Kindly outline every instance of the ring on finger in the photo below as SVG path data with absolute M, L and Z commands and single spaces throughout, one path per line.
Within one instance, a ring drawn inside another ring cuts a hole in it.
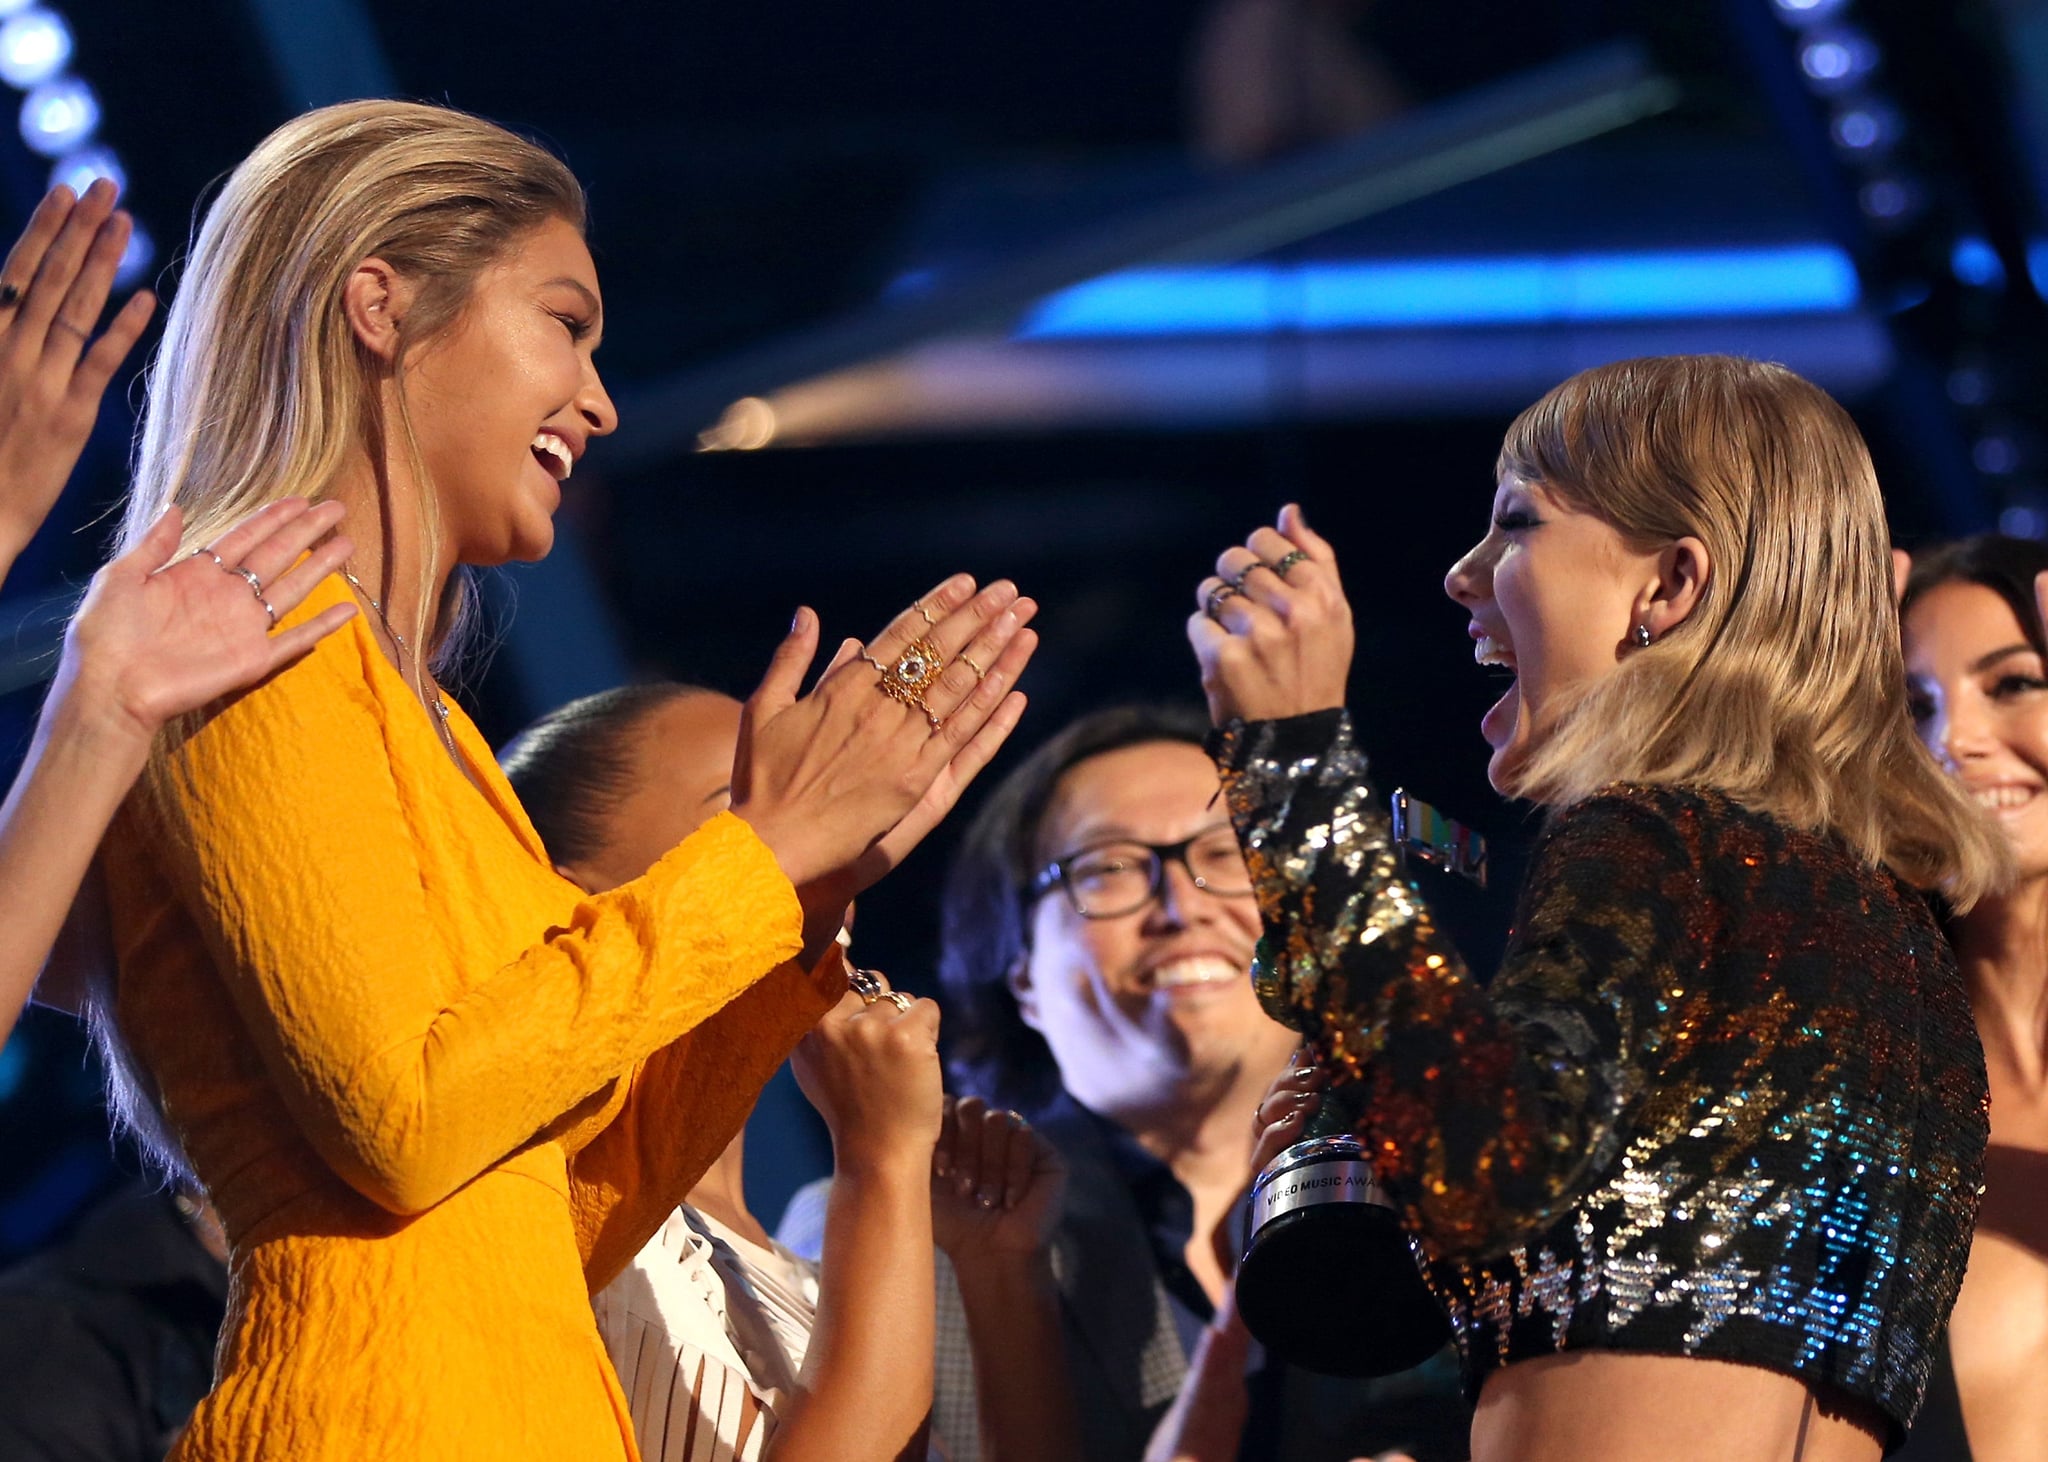
M 921 600 L 919 601 L 915 601 L 914 606 L 928 627 L 933 627 L 938 624 L 938 620 Z
M 904 649 L 892 664 L 884 665 L 863 650 L 860 656 L 880 671 L 879 688 L 891 698 L 925 713 L 936 729 L 939 723 L 925 704 L 924 693 L 943 671 L 943 658 L 936 645 L 925 639 L 919 639 Z
M 890 990 L 884 992 L 881 998 L 885 999 L 894 1005 L 899 1012 L 908 1012 L 914 1003 L 914 998 L 901 991 Z
M 0 309 L 11 308 L 19 304 L 23 296 L 23 290 L 21 286 L 13 282 L 0 282 Z
M 228 566 L 215 551 L 205 546 L 199 546 L 191 550 L 190 557 L 195 558 L 203 557 L 210 558 L 216 566 L 224 571 L 228 571 Z
M 275 630 L 278 624 L 278 616 L 274 608 L 264 596 L 258 593 L 257 600 L 268 618 L 270 629 Z
M 987 671 L 982 667 L 963 650 L 956 658 L 974 672 L 977 681 L 985 679 Z
M 1260 565 L 1269 568 L 1285 582 L 1289 571 L 1297 564 L 1306 560 L 1309 556 L 1303 549 L 1293 549 L 1276 562 L 1267 564 L 1262 561 Z
M 889 993 L 875 974 L 848 963 L 847 970 L 848 989 L 862 998 L 864 1005 L 871 1006 Z
M 90 332 L 58 316 L 50 321 L 50 329 L 62 329 L 75 335 L 83 342 L 90 339 Z
M 1220 610 L 1224 601 L 1231 597 L 1242 595 L 1243 590 L 1230 582 L 1222 582 L 1209 592 L 1205 602 L 1205 611 L 1212 620 L 1220 620 Z
M 264 590 L 261 580 L 256 574 L 244 566 L 224 566 L 225 571 L 242 578 L 247 582 L 255 596 L 261 601 Z

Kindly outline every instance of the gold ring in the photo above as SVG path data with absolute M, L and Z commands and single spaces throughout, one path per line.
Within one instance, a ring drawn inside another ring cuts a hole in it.
M 936 626 L 938 621 L 920 599 L 913 604 L 928 627 Z
M 974 661 L 964 650 L 956 658 L 973 670 L 978 681 L 985 678 L 987 672 Z
M 879 688 L 891 698 L 924 712 L 936 730 L 939 724 L 925 704 L 924 692 L 941 674 L 944 662 L 938 647 L 926 639 L 919 639 L 901 651 L 892 664 L 884 665 L 862 650 L 861 657 L 880 671 Z
M 914 999 L 903 992 L 892 990 L 884 992 L 882 998 L 888 1000 L 901 1012 L 907 1012 L 914 1003 Z

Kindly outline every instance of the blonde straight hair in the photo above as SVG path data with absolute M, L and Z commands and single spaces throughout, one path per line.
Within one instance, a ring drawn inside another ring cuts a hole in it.
M 379 521 L 350 525 L 359 542 L 373 534 L 386 548 L 379 600 L 391 602 L 390 549 L 397 527 L 385 452 L 395 430 L 418 488 L 422 575 L 417 620 L 399 630 L 442 663 L 459 651 L 468 604 L 466 583 L 458 574 L 439 603 L 433 602 L 432 567 L 439 559 L 440 523 L 404 392 L 408 360 L 457 324 L 479 275 L 533 230 L 557 218 L 583 229 L 587 211 L 581 187 L 560 159 L 488 121 L 448 108 L 372 99 L 313 110 L 273 131 L 230 175 L 199 225 L 147 381 L 147 403 L 118 544 L 123 551 L 173 502 L 184 511 L 184 549 L 210 543 L 245 514 L 286 496 L 326 497 L 358 452 L 366 451 L 377 474 Z M 88 971 L 87 1018 L 103 1060 L 112 1110 L 164 1172 L 189 1173 L 149 1078 L 127 1049 L 114 1018 L 113 969 L 96 961 Z M 360 346 L 344 310 L 344 289 L 354 269 L 371 256 L 383 259 L 414 287 L 397 359 L 388 365 Z M 170 752 L 202 719 L 193 715 L 175 721 L 154 749 L 141 789 L 146 809 L 163 813 Z M 395 375 L 396 421 L 387 420 L 378 379 Z M 184 828 L 171 822 L 157 831 L 182 837 Z
M 372 99 L 312 110 L 272 132 L 229 176 L 198 228 L 147 381 L 147 402 L 120 539 L 125 549 L 173 502 L 184 511 L 184 548 L 210 543 L 243 515 L 284 496 L 324 497 L 357 453 L 366 450 L 379 475 L 380 522 L 352 527 L 359 540 L 376 530 L 387 548 L 395 535 L 385 453 L 394 430 L 418 486 L 422 554 L 418 620 L 400 631 L 434 655 L 452 647 L 468 598 L 459 575 L 443 604 L 434 602 L 431 579 L 441 531 L 406 398 L 405 364 L 458 320 L 479 275 L 530 232 L 555 218 L 585 227 L 585 196 L 569 168 L 545 150 L 482 118 L 444 107 Z M 358 264 L 381 257 L 415 288 L 396 361 L 387 366 L 361 347 L 345 314 L 344 288 Z M 388 369 L 396 375 L 396 422 L 386 420 L 377 378 Z M 378 598 L 391 598 L 388 566 Z
M 1553 806 L 1568 805 L 1618 781 L 1711 787 L 1795 827 L 1838 835 L 1872 865 L 1887 865 L 1915 887 L 1940 891 L 1960 910 L 2007 882 L 2010 858 L 1994 831 L 1920 743 L 1909 718 L 1883 502 L 1867 448 L 1848 414 L 1822 390 L 1783 367 L 1727 356 L 1670 356 L 1622 361 L 1574 375 L 1521 414 L 1508 430 L 1496 468 L 1606 520 L 1634 545 L 1650 548 L 1694 536 L 1707 546 L 1711 577 L 1690 616 L 1584 693 L 1512 774 L 1511 793 Z

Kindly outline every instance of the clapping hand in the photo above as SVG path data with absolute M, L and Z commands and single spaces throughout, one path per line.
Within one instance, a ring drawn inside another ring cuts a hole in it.
M 993 1108 L 979 1097 L 947 1098 L 941 1133 L 932 1157 L 933 1239 L 959 1268 L 982 1259 L 1035 1254 L 1046 1246 L 1059 1214 L 1067 1175 L 1060 1153 L 1016 1111 Z
M 165 512 L 134 547 L 99 570 L 68 630 L 52 702 L 92 706 L 97 726 L 148 739 L 169 720 L 262 680 L 297 659 L 357 613 L 353 603 L 333 605 L 303 623 L 273 632 L 274 622 L 302 603 L 318 582 L 338 568 L 351 552 L 349 540 L 333 531 L 343 515 L 341 505 L 289 498 L 255 511 L 200 553 L 171 561 L 181 539 L 181 515 L 175 507 Z
M 939 821 L 1016 725 L 1026 702 L 1012 687 L 1036 648 L 1036 635 L 1025 627 L 1037 606 L 1004 580 L 977 592 L 972 578 L 958 574 L 901 614 L 865 648 L 849 640 L 808 695 L 798 693 L 818 648 L 818 619 L 801 609 L 759 688 L 745 705 L 734 773 L 732 811 L 750 823 L 804 897 L 808 933 L 829 938 L 847 901 L 889 871 Z
M 58 498 L 89 436 L 108 383 L 142 333 L 156 302 L 147 290 L 131 297 L 96 341 L 91 339 L 133 228 L 128 215 L 115 209 L 114 184 L 101 178 L 80 197 L 61 185 L 46 196 L 0 268 L 0 576 L 27 544 Z
M 1284 507 L 1275 528 L 1261 528 L 1217 558 L 1215 574 L 1203 580 L 1197 591 L 1198 608 L 1188 621 L 1188 635 L 1197 657 L 1213 723 L 1220 726 L 1234 719 L 1270 720 L 1342 706 L 1355 642 L 1351 616 L 1332 547 L 1308 526 L 1298 505 Z

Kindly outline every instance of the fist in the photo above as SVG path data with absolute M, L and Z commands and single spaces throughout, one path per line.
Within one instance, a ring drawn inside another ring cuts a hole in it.
M 940 1022 L 938 1005 L 926 999 L 910 1000 L 903 1009 L 887 998 L 868 1001 L 850 991 L 797 1046 L 791 1061 L 799 1087 L 825 1121 L 832 1137 L 836 1163 L 843 1168 L 886 1168 L 920 1175 L 927 1166 L 940 1129 L 943 1095 L 937 1041 Z
M 1281 511 L 1277 528 L 1261 528 L 1217 558 L 1216 572 L 1197 587 L 1197 609 L 1188 622 L 1188 636 L 1197 657 L 1213 723 L 1276 719 L 1343 706 L 1354 645 L 1353 623 L 1332 548 L 1306 524 L 1299 507 L 1291 504 Z

